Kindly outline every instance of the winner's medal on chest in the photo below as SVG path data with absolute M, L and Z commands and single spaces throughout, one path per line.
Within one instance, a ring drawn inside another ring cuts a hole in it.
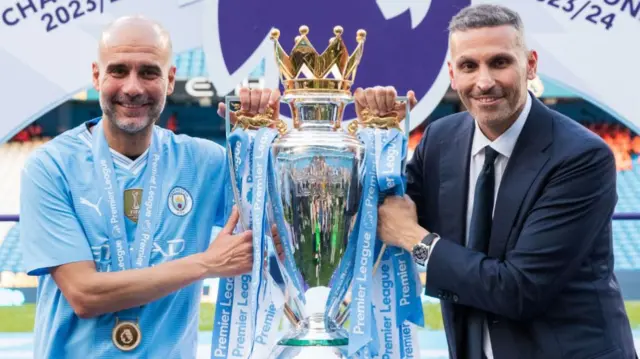
M 111 270 L 116 271 L 148 267 L 154 239 L 153 237 L 157 222 L 156 208 L 159 207 L 162 190 L 163 167 L 160 163 L 162 148 L 159 137 L 154 129 L 143 181 L 142 199 L 137 218 L 137 225 L 134 239 L 132 244 L 127 238 L 123 194 L 119 187 L 115 173 L 112 156 L 103 132 L 103 123 L 99 122 L 94 128 L 93 139 L 94 170 L 100 190 L 107 200 L 102 202 L 102 211 L 109 241 L 111 256 Z M 111 337 L 114 346 L 123 351 L 131 351 L 141 346 L 142 332 L 139 322 L 139 308 L 132 308 L 115 313 L 116 318 Z
M 123 351 L 131 351 L 138 347 L 141 341 L 142 334 L 139 326 L 137 322 L 131 321 L 121 321 L 118 319 L 116 319 L 116 324 L 112 331 L 112 341 L 117 348 Z

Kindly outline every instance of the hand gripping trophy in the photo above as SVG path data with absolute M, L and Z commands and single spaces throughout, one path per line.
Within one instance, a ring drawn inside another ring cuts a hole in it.
M 401 119 L 394 113 L 375 116 L 367 112 L 347 126 L 341 126 L 345 106 L 353 102 L 351 89 L 362 54 L 366 35 L 364 30 L 357 30 L 357 47 L 350 55 L 342 38 L 343 29 L 337 25 L 327 49 L 320 55 L 310 43 L 307 26 L 301 26 L 291 53 L 287 54 L 278 42 L 280 32 L 275 28 L 271 33 L 284 92 L 282 101 L 290 106 L 293 126 L 289 128 L 281 119 L 273 119 L 273 112 L 249 117 L 240 111 L 235 113 L 237 122 L 230 124 L 229 108 L 236 97 L 227 97 L 227 141 L 233 196 L 240 209 L 242 229 L 252 229 L 254 237 L 254 268 L 250 275 L 221 280 L 214 328 L 213 357 L 289 358 L 418 357 L 415 325 L 424 325 L 417 272 L 410 255 L 399 248 L 387 248 L 376 238 L 377 206 L 387 194 L 404 195 L 405 183 L 403 173 L 408 141 L 400 128 Z M 284 279 L 284 285 L 278 287 L 269 273 L 267 260 L 271 225 L 276 225 L 284 248 L 284 261 L 278 261 L 278 269 Z M 291 322 L 291 329 L 283 335 L 276 332 L 281 313 Z M 406 134 L 409 121 L 404 121 Z

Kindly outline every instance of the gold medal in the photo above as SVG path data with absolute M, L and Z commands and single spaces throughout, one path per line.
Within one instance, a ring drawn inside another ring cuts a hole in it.
M 133 350 L 138 347 L 141 341 L 141 331 L 138 324 L 132 321 L 121 321 L 118 319 L 116 319 L 116 324 L 112 331 L 112 340 L 115 346 L 119 349 L 123 351 L 129 351 Z

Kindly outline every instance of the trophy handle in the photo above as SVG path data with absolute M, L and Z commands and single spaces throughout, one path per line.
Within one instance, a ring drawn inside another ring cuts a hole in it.
M 226 96 L 226 112 L 227 132 L 233 131 L 236 128 L 241 127 L 246 130 L 250 129 L 253 130 L 257 130 L 264 127 L 275 127 L 281 136 L 287 132 L 287 124 L 279 118 L 274 120 L 273 118 L 274 112 L 271 107 L 268 106 L 264 114 L 251 114 L 246 111 L 238 108 L 240 106 L 233 106 L 237 109 L 234 111 L 230 111 L 231 102 L 239 102 L 239 96 Z M 237 121 L 233 124 L 233 128 L 231 128 L 230 113 L 232 112 L 236 117 Z

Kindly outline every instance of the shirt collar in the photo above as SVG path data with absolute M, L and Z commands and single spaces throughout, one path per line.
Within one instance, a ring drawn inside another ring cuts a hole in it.
M 502 155 L 508 158 L 510 157 L 520 134 L 528 117 L 532 103 L 531 95 L 527 92 L 526 102 L 522 112 L 513 124 L 500 136 L 496 140 L 492 142 L 483 134 L 478 125 L 477 121 L 474 120 L 475 128 L 471 151 L 471 155 L 474 156 L 487 146 L 491 146 L 495 150 Z

